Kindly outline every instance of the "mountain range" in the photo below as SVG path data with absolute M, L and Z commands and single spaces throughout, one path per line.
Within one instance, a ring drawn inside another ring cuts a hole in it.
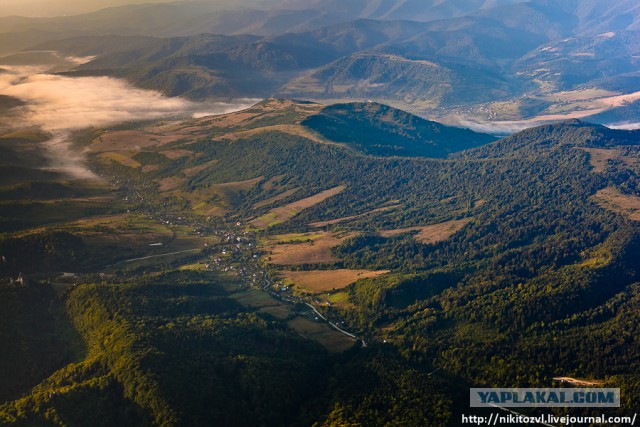
M 216 426 L 317 427 L 462 426 L 472 417 L 486 425 L 501 410 L 469 407 L 470 388 L 546 388 L 584 386 L 620 389 L 619 407 L 570 408 L 571 415 L 616 417 L 631 424 L 640 407 L 640 263 L 640 75 L 637 70 L 639 8 L 634 0 L 355 0 L 346 2 L 313 0 L 186 0 L 173 3 L 127 5 L 76 16 L 46 18 L 0 17 L 0 197 L 0 425 L 61 427 Z M 566 408 L 522 407 L 508 415 L 566 415 Z
M 168 96 L 185 96 L 197 100 L 279 96 L 313 100 L 372 100 L 391 104 L 424 116 L 453 124 L 494 121 L 528 120 L 547 115 L 560 118 L 589 117 L 620 106 L 609 103 L 608 98 L 638 92 L 638 11 L 633 0 L 556 2 L 537 0 L 529 2 L 350 2 L 347 8 L 324 2 L 268 2 L 237 6 L 234 10 L 221 11 L 223 2 L 190 2 L 186 4 L 137 5 L 114 8 L 76 17 L 39 19 L 1 18 L 5 49 L 34 51 L 53 50 L 73 56 L 96 56 L 92 61 L 75 67 L 72 75 L 107 75 L 125 78 L 141 87 L 159 90 Z M 625 114 L 610 115 L 614 122 L 637 120 L 630 111 Z M 34 43 L 38 33 L 46 42 Z M 30 36 L 19 37 L 26 30 Z

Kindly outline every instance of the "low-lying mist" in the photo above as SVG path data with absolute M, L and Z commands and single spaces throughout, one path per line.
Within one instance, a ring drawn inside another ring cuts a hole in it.
M 613 129 L 626 130 L 635 130 L 640 129 L 640 122 L 621 122 L 623 123 L 618 123 L 610 125 L 606 126 Z
M 0 74 L 0 94 L 11 96 L 23 101 L 27 104 L 16 109 L 20 118 L 18 123 L 11 123 L 13 127 L 37 126 L 51 135 L 51 139 L 45 144 L 51 163 L 51 169 L 64 172 L 74 177 L 83 179 L 94 177 L 93 173 L 87 170 L 84 153 L 79 153 L 72 149 L 69 137 L 71 131 L 91 127 L 103 127 L 125 122 L 170 118 L 200 117 L 213 114 L 221 114 L 249 107 L 258 101 L 254 99 L 243 99 L 228 103 L 196 103 L 182 98 L 168 98 L 155 91 L 141 89 L 133 87 L 124 80 L 107 77 L 71 77 L 49 74 L 37 67 L 13 67 L 1 66 L 6 72 Z
M 590 118 L 585 114 L 576 113 L 572 114 L 549 116 L 540 116 L 529 119 L 508 121 L 481 121 L 477 119 L 471 119 L 459 118 L 452 123 L 454 125 L 471 129 L 477 132 L 486 133 L 498 136 L 506 136 L 530 128 L 542 125 L 574 119 L 579 119 L 590 123 Z M 640 123 L 636 122 L 621 122 L 617 123 L 604 123 L 604 126 L 614 129 L 629 130 L 640 129 Z

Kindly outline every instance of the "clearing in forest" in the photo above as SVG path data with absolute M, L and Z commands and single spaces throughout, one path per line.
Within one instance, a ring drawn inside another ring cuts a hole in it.
M 386 211 L 391 210 L 398 208 L 402 206 L 401 204 L 396 204 L 394 205 L 388 206 L 375 209 L 361 214 L 344 217 L 330 220 L 310 223 L 309 225 L 313 227 L 322 227 L 348 221 L 359 218 L 367 216 L 372 214 Z
M 602 207 L 606 209 L 626 216 L 631 220 L 640 221 L 640 198 L 636 196 L 623 194 L 617 188 L 609 187 L 597 192 L 593 197 L 596 202 Z
M 322 270 L 300 271 L 284 271 L 280 272 L 285 278 L 290 280 L 302 288 L 302 290 L 314 293 L 330 291 L 344 288 L 353 283 L 361 279 L 375 277 L 388 273 L 390 270 L 381 270 L 377 271 L 365 270 L 357 270 L 339 269 L 337 270 Z
M 317 233 L 302 233 L 294 235 L 287 235 L 275 236 L 268 240 L 270 243 L 283 242 L 292 242 L 290 243 L 273 244 L 264 248 L 270 252 L 269 258 L 269 263 L 280 265 L 293 265 L 327 263 L 333 263 L 338 261 L 331 252 L 331 249 L 339 245 L 346 239 L 353 236 L 352 234 L 342 235 L 338 235 L 328 232 L 319 232 Z
M 340 185 L 316 194 L 310 197 L 305 198 L 271 210 L 271 211 L 250 222 L 258 228 L 266 228 L 289 220 L 303 210 L 313 206 L 333 196 L 338 194 L 344 190 L 347 186 Z
M 397 229 L 380 231 L 379 234 L 384 237 L 391 237 L 413 231 L 420 231 L 414 237 L 416 241 L 426 244 L 434 244 L 446 240 L 460 230 L 472 220 L 472 217 L 458 220 L 453 220 L 426 226 L 420 226 Z
M 580 149 L 588 153 L 590 156 L 589 160 L 594 172 L 601 173 L 605 173 L 607 165 L 610 160 L 618 160 L 625 164 L 626 166 L 631 167 L 636 164 L 636 160 L 632 158 L 625 156 L 620 150 L 614 149 L 588 148 L 581 148 Z
M 356 344 L 356 340 L 337 331 L 325 323 L 311 320 L 300 316 L 287 322 L 288 325 L 302 336 L 308 339 L 316 341 L 326 348 L 328 351 L 336 353 L 348 350 Z
M 264 200 L 253 205 L 253 209 L 257 209 L 271 204 L 284 199 L 292 195 L 297 192 L 300 188 L 293 188 L 270 198 Z

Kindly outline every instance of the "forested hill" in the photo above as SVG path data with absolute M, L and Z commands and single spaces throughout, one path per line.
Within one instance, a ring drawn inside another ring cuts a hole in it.
M 450 153 L 476 147 L 496 140 L 490 135 L 477 133 L 467 129 L 450 127 L 434 122 L 426 120 L 401 110 L 385 105 L 373 102 L 332 104 L 304 120 L 302 124 L 330 140 L 345 143 L 365 153 L 375 155 L 420 156 L 439 158 L 445 157 Z
M 65 318 L 81 336 L 85 351 L 63 352 L 70 338 L 53 328 L 44 338 L 7 329 L 5 342 L 24 337 L 25 359 L 34 376 L 11 375 L 14 400 L 0 405 L 0 424 L 61 426 L 160 425 L 319 426 L 456 425 L 468 409 L 468 387 L 551 387 L 555 377 L 568 376 L 622 388 L 622 409 L 611 410 L 618 415 L 639 410 L 640 376 L 637 311 L 640 300 L 640 148 L 637 131 L 619 131 L 575 121 L 532 128 L 492 143 L 492 138 L 438 125 L 376 103 L 329 105 L 270 98 L 244 111 L 184 121 L 122 126 L 87 134 L 91 166 L 115 186 L 109 209 L 67 204 L 50 225 L 40 212 L 57 206 L 41 203 L 25 214 L 25 194 L 34 195 L 38 186 L 5 186 L 2 192 L 14 229 L 0 239 L 0 254 L 6 256 L 5 271 L 49 279 L 61 292 L 42 321 Z M 486 138 L 486 144 L 438 158 L 396 153 L 430 141 L 442 153 L 451 139 L 439 135 L 469 135 L 470 147 Z M 38 307 L 47 307 L 51 292 L 25 293 L 13 283 L 8 301 L 39 297 Z M 326 325 L 317 312 L 366 342 L 366 347 Z M 56 358 L 43 362 L 33 351 L 48 341 Z M 6 371 L 19 373 L 20 358 L 9 352 L 3 360 Z M 72 268 L 59 260 L 72 263 L 77 270 L 70 276 L 55 277 L 55 269 Z M 372 138 L 374 128 L 386 135 L 387 147 Z
M 527 129 L 502 139 L 494 144 L 466 152 L 464 156 L 499 156 L 523 150 L 533 150 L 551 147 L 571 146 L 589 148 L 610 148 L 618 146 L 635 146 L 640 145 L 640 130 L 623 130 L 611 129 L 604 126 L 577 120 L 570 120 L 562 122 L 545 125 Z

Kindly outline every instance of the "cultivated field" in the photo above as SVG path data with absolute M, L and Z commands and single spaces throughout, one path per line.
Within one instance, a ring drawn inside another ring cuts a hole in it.
M 268 99 L 259 103 L 259 107 L 251 107 L 245 110 L 217 116 L 212 118 L 208 118 L 200 124 L 207 127 L 213 126 L 228 129 L 247 129 L 268 126 L 269 122 L 277 122 L 288 121 L 291 123 L 298 123 L 311 114 L 317 113 L 323 106 L 319 104 L 302 104 L 286 99 Z
M 331 235 L 331 233 L 321 232 L 308 232 L 304 233 L 290 233 L 270 236 L 266 238 L 265 242 L 270 245 L 278 245 L 294 243 L 300 243 L 309 242 L 325 238 Z
M 318 342 L 328 350 L 332 352 L 341 352 L 350 349 L 357 341 L 337 331 L 324 322 L 317 322 L 301 316 L 297 316 L 286 323 L 299 334 L 308 339 Z M 282 303 L 271 296 L 267 293 L 255 288 L 251 288 L 241 291 L 232 293 L 230 297 L 236 300 L 242 305 L 249 308 L 258 309 L 257 311 L 261 313 L 266 313 L 284 321 L 293 315 L 294 306 Z M 229 291 L 233 292 L 233 287 L 229 287 Z
M 190 177 L 217 164 L 219 161 L 218 159 L 214 159 L 212 160 L 207 162 L 200 165 L 189 168 L 186 168 L 182 170 L 183 174 L 188 177 Z
M 348 350 L 354 346 L 357 341 L 335 330 L 325 323 L 319 323 L 302 317 L 298 317 L 287 322 L 289 326 L 305 338 L 318 342 L 328 350 L 332 352 L 342 352 Z
M 375 277 L 388 273 L 389 270 L 372 271 L 368 270 L 356 270 L 340 269 L 338 270 L 322 270 L 300 271 L 282 271 L 280 274 L 302 288 L 302 290 L 315 293 L 329 291 L 344 288 L 360 279 Z
M 249 288 L 249 289 L 231 294 L 231 297 L 236 300 L 242 305 L 246 307 L 252 308 L 265 309 L 270 307 L 277 308 L 284 307 L 288 308 L 289 306 L 282 303 L 271 296 L 268 293 L 256 288 Z
M 241 139 L 258 135 L 268 132 L 279 132 L 308 139 L 317 143 L 333 145 L 341 145 L 322 138 L 319 134 L 300 125 L 294 125 L 281 124 L 277 125 L 267 126 L 245 130 L 239 130 L 218 136 L 214 139 L 220 141 L 225 140 L 236 141 Z
M 159 190 L 162 192 L 170 191 L 175 189 L 182 185 L 187 179 L 175 176 L 171 176 L 157 181 L 158 182 Z
M 265 228 L 287 221 L 300 212 L 305 209 L 313 206 L 341 192 L 346 188 L 343 184 L 324 191 L 307 198 L 288 204 L 284 206 L 272 209 L 269 213 L 265 214 L 254 220 L 250 223 L 259 228 Z
M 602 207 L 609 210 L 626 216 L 631 220 L 640 221 L 640 198 L 635 196 L 622 194 L 617 188 L 609 187 L 599 191 L 593 196 L 595 201 Z
M 284 320 L 285 319 L 292 315 L 292 305 L 285 304 L 272 297 L 268 293 L 256 288 L 251 288 L 237 292 L 237 283 L 232 286 L 227 286 L 226 289 L 231 293 L 230 297 L 234 299 L 245 307 L 255 309 L 259 312 L 271 315 L 278 319 Z
M 368 216 L 377 213 L 392 210 L 400 207 L 403 205 L 398 204 L 379 208 L 361 214 L 339 218 L 331 220 L 310 223 L 309 225 L 313 227 L 322 227 L 348 221 L 359 218 Z
M 112 131 L 104 133 L 92 142 L 92 152 L 98 152 L 138 150 L 144 148 L 164 145 L 178 140 L 185 137 L 178 133 L 157 134 L 145 131 L 140 131 L 128 130 L 126 131 Z
M 130 157 L 136 153 L 112 152 L 103 152 L 99 157 L 104 160 L 113 161 L 132 168 L 138 168 L 142 165 L 135 160 Z
M 253 188 L 257 184 L 265 178 L 262 176 L 259 177 L 242 181 L 231 182 L 216 184 L 212 185 L 212 187 L 222 190 L 232 191 L 247 190 Z
M 458 220 L 453 220 L 427 226 L 421 226 L 398 229 L 380 231 L 379 234 L 384 237 L 390 237 L 414 231 L 420 231 L 414 237 L 416 241 L 426 244 L 438 243 L 447 239 L 460 230 L 472 220 L 472 218 L 465 218 Z
M 295 265 L 325 263 L 333 263 L 338 260 L 331 253 L 332 248 L 338 246 L 346 239 L 352 236 L 351 234 L 342 235 L 338 235 L 328 232 L 321 232 L 317 233 L 302 233 L 294 235 L 284 235 L 272 237 L 269 242 L 274 243 L 279 241 L 284 242 L 301 242 L 298 243 L 273 244 L 264 248 L 270 252 L 269 259 L 269 263 L 280 265 Z
M 189 157 L 195 154 L 191 151 L 182 149 L 173 149 L 171 150 L 166 150 L 159 152 L 163 155 L 169 159 L 175 160 L 176 159 L 183 157 Z
M 608 162 L 612 160 L 618 160 L 630 167 L 634 166 L 636 162 L 631 158 L 624 156 L 619 150 L 613 149 L 587 148 L 578 148 L 590 154 L 589 160 L 594 172 L 601 173 L 605 173 Z
M 257 209 L 264 206 L 267 206 L 278 201 L 285 199 L 285 198 L 290 196 L 297 192 L 300 188 L 293 188 L 277 195 L 257 203 L 253 205 L 253 209 Z
M 229 207 L 233 207 L 242 202 L 242 191 L 246 191 L 252 188 L 264 178 L 260 177 L 242 181 L 214 184 L 207 188 L 202 188 L 189 191 L 185 191 L 178 189 L 186 180 L 183 178 L 176 178 L 172 177 L 158 181 L 160 190 L 168 194 L 188 201 L 193 212 L 205 216 L 216 216 L 224 214 Z

